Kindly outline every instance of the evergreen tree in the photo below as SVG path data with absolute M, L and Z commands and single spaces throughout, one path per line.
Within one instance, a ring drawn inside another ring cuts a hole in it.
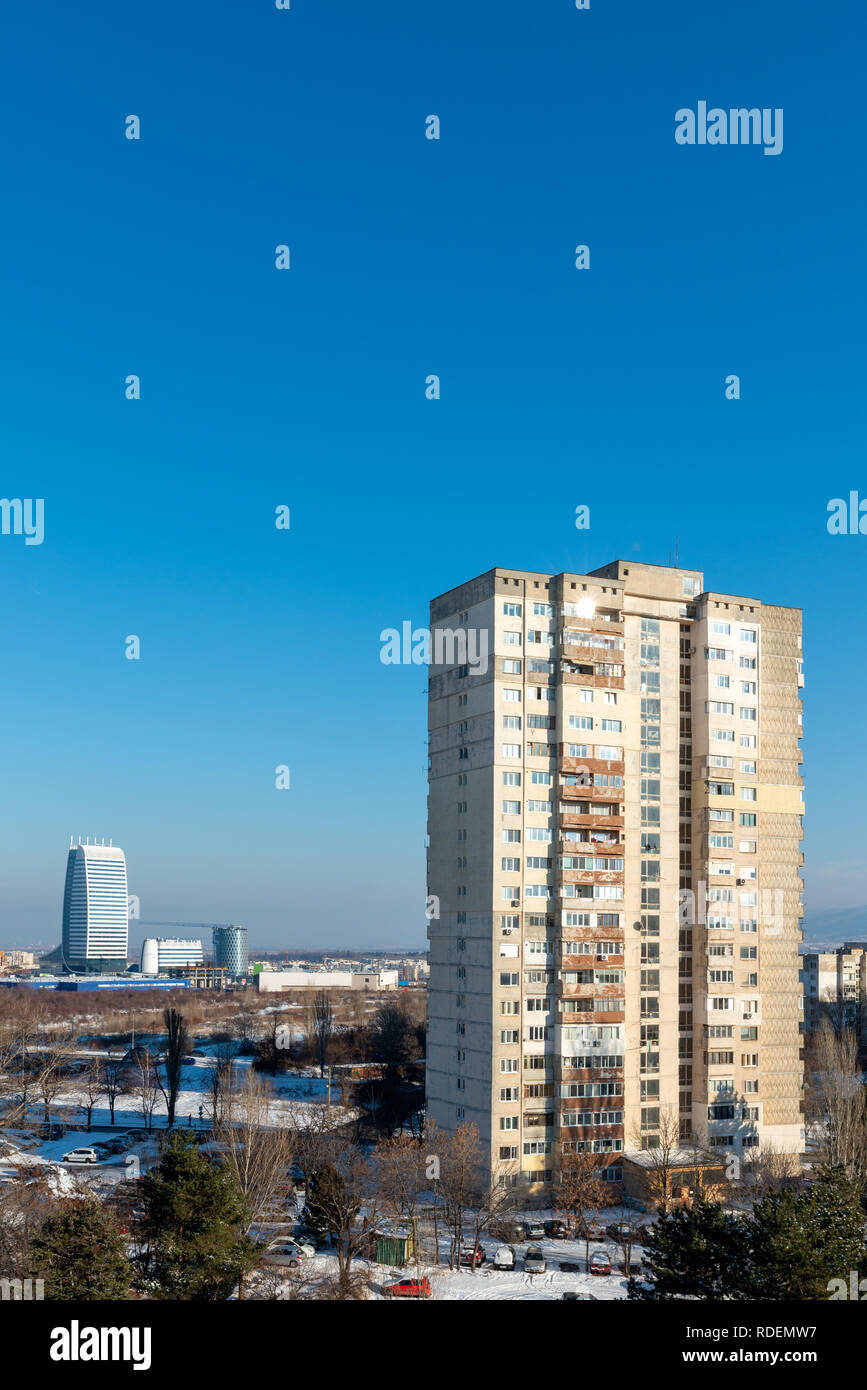
M 320 1166 L 309 1183 L 304 1207 L 304 1226 L 317 1239 L 323 1240 L 342 1231 L 347 1220 L 351 1221 L 357 1213 L 360 1205 L 347 1198 L 344 1181 L 339 1172 L 332 1165 L 325 1163 Z M 347 1214 L 347 1203 L 351 1209 Z
M 644 1241 L 645 1252 L 640 1278 L 632 1277 L 628 1283 L 628 1298 L 639 1300 L 666 1301 L 685 1298 L 713 1300 L 737 1298 L 736 1273 L 747 1253 L 749 1234 L 746 1221 L 724 1213 L 721 1206 L 699 1195 L 693 1207 L 660 1215 Z
M 850 1179 L 842 1168 L 824 1168 L 807 1188 L 799 1192 L 792 1189 L 770 1193 L 754 1205 L 752 1216 L 739 1218 L 725 1213 L 720 1205 L 698 1198 L 693 1209 L 661 1216 L 647 1237 L 641 1279 L 630 1279 L 628 1287 L 630 1299 L 667 1300 L 686 1298 L 783 1301 L 828 1300 L 832 1280 L 842 1280 L 847 1287 L 851 1270 L 860 1278 L 867 1275 L 867 1258 L 860 1182 Z
M 46 1218 L 33 1240 L 32 1251 L 34 1266 L 45 1283 L 45 1298 L 50 1301 L 128 1299 L 131 1280 L 131 1267 L 126 1252 L 125 1241 L 110 1213 L 95 1201 L 70 1200 L 63 1202 L 60 1210 Z
M 861 1204 L 861 1184 L 847 1177 L 843 1168 L 823 1168 L 807 1190 L 772 1192 L 756 1204 L 750 1223 L 750 1259 L 738 1273 L 743 1297 L 778 1301 L 827 1300 L 830 1280 L 843 1279 L 848 1283 L 850 1271 L 867 1274 L 867 1248 Z
M 142 1181 L 144 1208 L 142 1229 L 148 1248 L 147 1270 L 141 1286 L 161 1298 L 189 1300 L 216 1300 L 228 1297 L 243 1274 L 256 1262 L 256 1245 L 240 1232 L 247 1216 L 243 1195 L 229 1166 L 211 1163 L 185 1131 L 174 1131 L 171 1136 L 157 1168 Z

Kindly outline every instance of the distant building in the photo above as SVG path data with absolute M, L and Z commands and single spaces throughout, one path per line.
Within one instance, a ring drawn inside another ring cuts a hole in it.
M 213 945 L 215 966 L 226 970 L 230 976 L 245 975 L 248 971 L 248 935 L 246 927 L 233 925 L 213 927 Z
M 833 951 L 803 954 L 801 975 L 804 991 L 804 1020 L 807 1033 L 816 1032 L 824 1016 L 837 1028 L 851 1028 L 856 1032 L 862 1047 L 867 1047 L 867 942 L 848 942 Z
M 64 969 L 69 972 L 103 972 L 125 970 L 128 946 L 128 892 L 124 850 L 104 843 L 70 845 L 65 884 L 62 924 L 62 955 Z
M 203 946 L 200 939 L 191 939 L 150 937 L 145 939 L 142 946 L 140 971 L 142 975 L 154 975 L 171 969 L 197 966 L 203 964 Z
M 380 990 L 398 988 L 398 972 L 394 970 L 363 971 L 289 970 L 285 971 L 262 971 L 256 975 L 259 992 L 278 992 L 306 988 L 321 990 L 345 989 L 364 990 Z

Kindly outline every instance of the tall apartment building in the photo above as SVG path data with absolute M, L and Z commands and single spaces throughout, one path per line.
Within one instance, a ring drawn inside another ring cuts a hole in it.
M 125 970 L 128 946 L 128 892 L 124 850 L 110 845 L 78 841 L 77 845 L 70 844 L 65 882 L 62 923 L 62 952 L 64 968 L 72 972 Z
M 618 561 L 584 576 L 495 569 L 435 599 L 430 606 L 434 652 L 429 695 L 429 894 L 439 901 L 430 922 L 428 1113 L 446 1130 L 464 1121 L 477 1125 L 500 1183 L 553 1183 L 565 1155 L 588 1150 L 600 1154 L 609 1181 L 620 1179 L 619 1155 L 677 1136 L 738 1153 L 764 1144 L 797 1156 L 803 1147 L 800 981 L 802 822 L 801 611 L 705 590 L 700 571 Z M 467 663 L 466 650 L 489 650 L 488 662 Z
M 824 1016 L 835 1028 L 847 1028 L 855 1031 L 862 1049 L 867 1047 L 867 942 L 847 942 L 832 952 L 806 952 L 802 958 L 802 973 L 805 1027 L 807 1033 L 816 1032 Z

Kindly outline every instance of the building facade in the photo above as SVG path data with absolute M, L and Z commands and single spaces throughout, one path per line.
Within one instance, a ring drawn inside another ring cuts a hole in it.
M 62 952 L 64 969 L 72 972 L 125 970 L 128 946 L 128 895 L 124 850 L 102 843 L 70 845 L 65 882 L 62 923 Z
M 572 1153 L 594 1152 L 610 1181 L 622 1179 L 621 1155 L 677 1140 L 740 1153 L 766 1143 L 797 1158 L 803 1148 L 800 965 L 802 835 L 800 611 L 706 590 L 702 572 L 617 561 L 586 576 L 494 570 L 432 601 L 430 630 L 448 632 L 429 675 L 429 1113 L 443 1129 L 474 1122 L 501 1183 L 549 1184 Z M 459 658 L 482 648 L 490 653 L 485 669 Z
M 226 970 L 230 976 L 246 975 L 248 969 L 248 935 L 246 927 L 233 925 L 213 927 L 213 946 L 215 967 Z
M 203 947 L 200 939 L 191 939 L 150 937 L 145 939 L 142 945 L 140 968 L 142 974 L 156 974 L 169 969 L 201 965 L 203 961 Z

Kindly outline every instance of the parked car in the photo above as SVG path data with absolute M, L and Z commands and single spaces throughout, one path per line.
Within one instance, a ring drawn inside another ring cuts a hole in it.
M 566 1225 L 564 1221 L 558 1219 L 550 1220 L 544 1222 L 544 1228 L 546 1236 L 551 1239 L 560 1240 L 564 1240 L 568 1238 L 568 1233 Z
M 109 1154 L 115 1155 L 123 1153 L 126 1151 L 127 1145 L 125 1141 L 119 1139 L 113 1141 L 106 1146 Z
M 63 1155 L 62 1160 L 65 1163 L 71 1163 L 94 1164 L 100 1160 L 96 1150 L 92 1147 L 86 1148 L 82 1147 L 70 1151 Z
M 392 1284 L 383 1284 L 382 1291 L 386 1298 L 431 1298 L 431 1281 L 425 1277 L 421 1279 L 398 1279 Z
M 583 1263 L 575 1260 L 559 1260 L 558 1265 L 559 1271 L 573 1273 L 580 1273 L 584 1272 L 584 1268 Z
M 475 1250 L 469 1249 L 462 1251 L 460 1255 L 460 1264 L 464 1265 L 477 1267 L 486 1262 L 486 1255 L 484 1250 L 480 1247 L 476 1247 Z
M 536 1241 L 543 1240 L 546 1234 L 544 1221 L 531 1221 L 526 1223 L 525 1229 L 526 1233 L 526 1238 L 531 1241 Z
M 524 1256 L 524 1270 L 528 1273 L 545 1273 L 547 1268 L 546 1261 L 541 1249 L 537 1246 L 529 1246 Z
M 494 1253 L 492 1264 L 494 1269 L 506 1271 L 511 1271 L 515 1269 L 516 1261 L 515 1250 L 509 1245 L 501 1245 Z
M 567 1291 L 563 1292 L 560 1296 L 561 1301 L 567 1300 L 576 1301 L 597 1301 L 595 1296 L 591 1294 L 575 1291 Z
M 619 1242 L 632 1235 L 633 1239 L 639 1239 L 642 1227 L 637 1228 L 630 1222 L 622 1221 L 611 1223 L 605 1227 L 608 1236 Z
M 606 1240 L 606 1231 L 604 1226 L 599 1223 L 593 1222 L 586 1222 L 579 1225 L 577 1232 L 577 1238 L 583 1240 L 588 1240 L 592 1242 L 600 1242 Z
M 591 1254 L 589 1264 L 591 1275 L 607 1275 L 611 1274 L 611 1265 L 610 1260 L 607 1255 L 600 1251 L 596 1251 Z
M 431 1286 L 427 1277 L 417 1278 L 405 1278 L 390 1284 L 383 1285 L 382 1292 L 385 1297 L 392 1297 L 429 1298 L 431 1294 Z
M 283 1238 L 278 1238 L 270 1242 L 266 1250 L 264 1257 L 268 1262 L 293 1268 L 298 1268 L 303 1260 L 315 1254 L 313 1247 Z

